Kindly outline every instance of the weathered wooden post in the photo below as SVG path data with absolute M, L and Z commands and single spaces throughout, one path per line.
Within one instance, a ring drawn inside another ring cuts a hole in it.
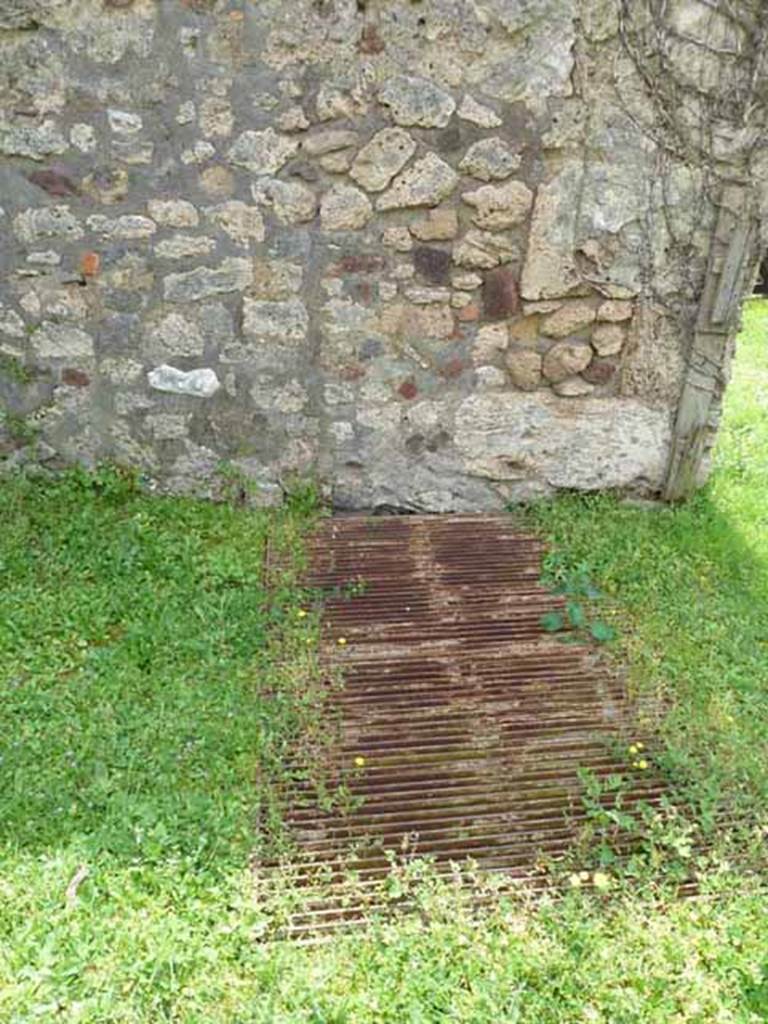
M 746 289 L 753 278 L 759 258 L 759 224 L 749 188 L 740 186 L 724 186 L 719 215 L 712 241 L 709 264 L 688 359 L 674 430 L 664 497 L 671 501 L 687 498 L 695 490 L 713 428 L 712 418 L 726 383 L 727 365 L 739 319 L 740 306 Z

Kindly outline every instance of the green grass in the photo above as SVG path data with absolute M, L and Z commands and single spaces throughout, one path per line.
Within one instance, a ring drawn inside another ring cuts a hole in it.
M 768 302 L 749 303 L 709 484 L 688 503 L 675 507 L 637 508 L 610 496 L 567 496 L 533 507 L 526 519 L 545 535 L 554 549 L 550 564 L 557 574 L 581 572 L 598 581 L 621 633 L 614 650 L 628 664 L 631 686 L 640 697 L 657 702 L 664 711 L 660 727 L 664 745 L 662 761 L 672 780 L 705 812 L 724 807 L 748 817 L 768 811 L 768 397 Z
M 706 825 L 723 807 L 741 821 L 742 850 L 721 835 L 710 858 L 698 861 L 703 897 L 683 902 L 664 884 L 611 872 L 611 888 L 602 895 L 575 890 L 535 904 L 506 895 L 481 914 L 459 892 L 416 863 L 411 893 L 419 911 L 318 948 L 257 942 L 295 895 L 288 887 L 265 902 L 248 869 L 258 817 L 278 818 L 275 786 L 301 735 L 317 731 L 314 620 L 295 615 L 305 596 L 294 582 L 303 536 L 315 513 L 306 501 L 272 513 L 143 496 L 119 473 L 71 474 L 55 483 L 13 477 L 0 484 L 2 595 L 0 643 L 0 1021 L 102 1024 L 409 1024 L 755 1024 L 768 1020 L 768 936 L 765 893 L 755 884 L 754 847 L 765 840 L 768 661 L 768 303 L 749 305 L 711 482 L 692 503 L 678 508 L 639 509 L 609 497 L 564 496 L 525 515 L 554 545 L 549 571 L 561 577 L 585 574 L 606 593 L 596 613 L 618 627 L 608 651 L 626 666 L 633 690 L 664 715 L 647 714 L 658 734 L 653 751 L 695 818 Z M 287 554 L 287 567 L 271 597 L 265 592 L 263 551 L 267 536 Z M 66 893 L 81 866 L 88 872 L 73 896 Z

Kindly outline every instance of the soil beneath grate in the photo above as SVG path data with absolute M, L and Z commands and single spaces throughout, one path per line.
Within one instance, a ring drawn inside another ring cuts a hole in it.
M 326 715 L 331 736 L 325 769 L 333 802 L 323 801 L 299 765 L 289 801 L 288 826 L 295 844 L 294 869 L 308 884 L 320 871 L 331 893 L 303 910 L 291 923 L 290 934 L 317 933 L 361 920 L 396 862 L 428 856 L 441 871 L 471 861 L 473 878 L 500 875 L 512 884 L 542 885 L 542 862 L 562 856 L 573 845 L 584 822 L 582 768 L 599 777 L 626 771 L 626 750 L 636 717 L 623 685 L 585 644 L 559 642 L 541 628 L 542 614 L 562 609 L 564 601 L 539 584 L 543 546 L 537 538 L 518 534 L 509 518 L 480 516 L 342 517 L 324 520 L 313 539 L 307 584 L 323 594 L 322 655 L 330 677 L 341 675 L 342 684 L 329 686 Z M 624 801 L 628 809 L 636 802 L 659 803 L 664 791 L 659 778 L 638 773 Z M 333 896 L 351 871 L 368 899 Z

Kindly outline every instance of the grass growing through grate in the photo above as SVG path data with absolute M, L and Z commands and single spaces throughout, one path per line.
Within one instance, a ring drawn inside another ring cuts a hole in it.
M 478 912 L 457 889 L 418 862 L 394 878 L 392 896 L 410 893 L 418 912 L 314 948 L 255 941 L 301 902 L 290 881 L 267 902 L 256 894 L 248 866 L 257 814 L 278 815 L 273 789 L 300 735 L 318 724 L 313 692 L 315 627 L 289 570 L 269 602 L 262 577 L 264 540 L 268 534 L 300 565 L 302 536 L 314 514 L 305 502 L 270 514 L 143 496 L 117 474 L 73 474 L 52 485 L 8 479 L 0 485 L 2 592 L 0 648 L 0 1021 L 107 1024 L 434 1024 L 438 1022 L 550 1024 L 756 1024 L 768 1019 L 768 936 L 765 895 L 723 846 L 702 866 L 703 899 L 681 902 L 666 887 L 606 870 L 607 886 L 537 902 L 505 895 Z M 722 803 L 744 818 L 747 843 L 760 836 L 766 804 L 766 555 L 768 551 L 768 304 L 750 305 L 711 484 L 691 505 L 675 510 L 633 509 L 608 498 L 562 498 L 530 514 L 557 547 L 552 572 L 594 580 L 607 594 L 598 614 L 619 629 L 614 651 L 626 659 L 637 691 L 667 699 L 662 745 L 653 754 L 698 804 L 703 821 Z M 664 834 L 655 837 L 650 852 L 664 850 Z

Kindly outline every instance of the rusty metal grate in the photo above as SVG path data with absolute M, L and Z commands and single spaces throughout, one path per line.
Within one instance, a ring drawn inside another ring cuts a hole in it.
M 325 521 L 313 539 L 308 584 L 324 593 L 323 656 L 329 667 L 342 669 L 343 686 L 330 692 L 329 703 L 338 725 L 338 742 L 332 752 L 331 777 L 344 778 L 352 800 L 351 809 L 322 810 L 309 783 L 296 781 L 288 817 L 302 873 L 322 866 L 332 879 L 351 869 L 363 883 L 375 886 L 390 870 L 389 854 L 433 857 L 438 867 L 472 858 L 478 870 L 536 883 L 541 856 L 562 854 L 574 840 L 583 817 L 579 769 L 587 768 L 600 777 L 627 768 L 615 740 L 624 741 L 633 716 L 621 683 L 597 663 L 589 646 L 559 643 L 541 629 L 540 616 L 563 603 L 539 584 L 542 542 L 517 533 L 507 517 L 337 517 Z M 295 922 L 297 931 L 331 928 L 356 917 L 355 908 L 323 904 Z M 626 801 L 657 803 L 663 793 L 658 779 L 640 777 Z M 349 773 L 357 758 L 365 765 Z

